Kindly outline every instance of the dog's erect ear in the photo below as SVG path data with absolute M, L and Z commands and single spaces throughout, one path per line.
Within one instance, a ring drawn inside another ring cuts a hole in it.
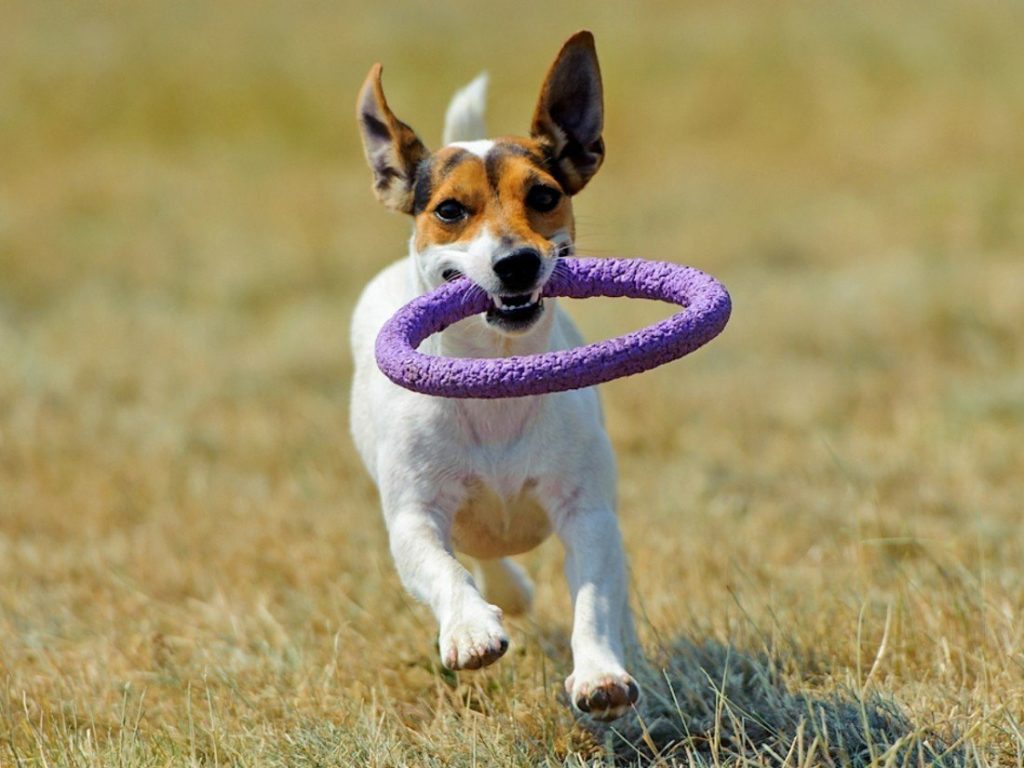
M 603 127 L 603 100 L 601 76 L 593 36 L 589 31 L 580 31 L 566 41 L 547 74 L 533 118 L 531 135 L 548 143 L 552 151 L 551 170 L 568 194 L 574 194 L 582 189 L 599 168 L 604 158 Z
M 357 103 L 357 118 L 360 126 L 365 155 L 374 175 L 374 191 L 378 199 L 389 208 L 406 213 L 412 213 L 416 170 L 420 162 L 429 156 L 429 152 L 411 128 L 394 116 L 385 99 L 381 84 L 382 65 L 375 63 L 361 89 Z

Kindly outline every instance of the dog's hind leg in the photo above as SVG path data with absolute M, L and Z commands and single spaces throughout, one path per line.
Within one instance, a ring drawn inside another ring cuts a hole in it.
M 474 560 L 474 574 L 476 583 L 484 595 L 487 601 L 497 605 L 508 615 L 521 615 L 530 608 L 533 594 L 533 585 L 526 572 L 521 566 L 510 558 L 499 558 L 488 560 Z

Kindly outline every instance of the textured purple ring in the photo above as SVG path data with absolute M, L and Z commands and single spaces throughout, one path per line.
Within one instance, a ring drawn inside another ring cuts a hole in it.
M 422 354 L 415 350 L 423 340 L 462 319 L 486 311 L 491 299 L 464 277 L 447 284 L 404 305 L 384 326 L 376 341 L 376 360 L 383 373 L 396 384 L 419 393 L 454 398 L 502 398 L 528 396 L 582 388 L 645 371 L 681 357 L 704 345 L 723 331 L 732 310 L 729 294 L 718 281 L 697 269 L 665 262 L 631 259 L 564 258 L 542 290 L 542 296 L 580 298 L 599 296 L 655 299 L 683 306 L 685 310 L 655 324 L 615 338 L 567 350 L 499 358 L 452 358 Z

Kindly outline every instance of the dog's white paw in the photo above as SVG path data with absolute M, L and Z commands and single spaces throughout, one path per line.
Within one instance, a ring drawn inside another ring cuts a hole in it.
M 600 673 L 575 671 L 565 680 L 565 687 L 575 708 L 597 720 L 608 721 L 621 717 L 638 701 L 640 692 L 639 687 L 633 678 L 620 668 L 613 671 Z
M 451 670 L 477 669 L 490 665 L 501 657 L 508 650 L 509 640 L 501 623 L 502 613 L 498 606 L 486 605 L 481 609 L 461 611 L 442 625 L 439 640 L 441 658 L 444 665 Z

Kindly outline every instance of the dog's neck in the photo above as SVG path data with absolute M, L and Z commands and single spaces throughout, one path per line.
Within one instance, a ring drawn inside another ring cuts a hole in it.
M 470 358 L 491 358 L 538 354 L 550 350 L 555 311 L 555 300 L 545 299 L 545 312 L 534 327 L 526 334 L 515 336 L 503 334 L 488 326 L 480 316 L 471 316 L 426 339 L 420 348 L 425 353 L 449 357 Z M 461 424 L 468 438 L 480 445 L 507 444 L 522 436 L 541 406 L 543 396 L 494 399 L 460 399 L 452 401 Z M 419 271 L 414 254 L 409 257 L 410 284 L 414 297 L 428 292 L 429 288 Z

